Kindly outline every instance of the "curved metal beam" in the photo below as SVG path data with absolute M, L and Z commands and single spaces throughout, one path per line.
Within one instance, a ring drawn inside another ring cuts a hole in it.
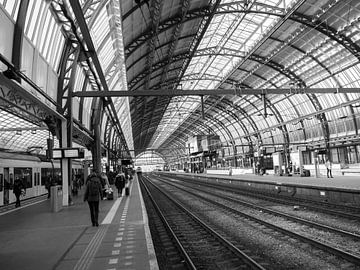
M 124 49 L 125 53 L 125 59 L 126 59 L 148 40 L 152 38 L 153 34 L 150 25 L 145 31 L 136 37 L 130 43 L 126 45 Z M 185 17 L 184 22 L 190 21 L 191 20 L 204 18 L 212 14 L 208 6 L 200 8 L 194 9 L 187 12 Z M 182 19 L 182 14 L 180 13 L 171 18 L 167 19 L 159 23 L 158 33 L 161 33 L 177 25 Z

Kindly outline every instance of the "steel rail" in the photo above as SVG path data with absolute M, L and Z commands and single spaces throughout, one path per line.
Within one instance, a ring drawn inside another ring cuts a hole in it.
M 148 179 L 148 183 L 152 185 L 168 199 L 183 211 L 195 221 L 203 228 L 218 239 L 221 242 L 229 249 L 233 252 L 246 264 L 254 269 L 258 269 L 265 270 L 265 268 L 263 267 L 246 254 L 235 246 L 214 230 L 207 225 L 198 217 L 187 209 L 178 201 L 168 195 L 163 191 L 156 185 L 150 181 Z
M 330 232 L 340 234 L 347 237 L 353 238 L 360 241 L 360 235 L 350 232 L 335 228 L 325 225 L 311 221 L 305 220 L 305 219 L 289 215 L 285 213 L 270 209 L 266 207 L 259 206 L 255 204 L 244 201 L 239 199 L 227 197 L 221 195 L 214 192 L 204 190 L 195 186 L 186 186 L 191 188 L 207 194 L 209 194 L 231 202 L 240 204 L 246 207 L 253 208 L 277 216 L 309 226 L 315 227 L 319 229 L 325 230 Z M 167 184 L 175 186 L 183 191 L 183 188 L 167 182 Z M 190 192 L 191 193 L 196 196 L 200 195 Z M 186 184 L 194 184 L 188 182 Z M 166 179 L 170 179 L 163 176 Z M 185 191 L 188 192 L 190 191 Z
M 174 240 L 178 248 L 183 256 L 185 260 L 186 265 L 188 265 L 190 269 L 196 270 L 197 269 L 193 262 L 178 238 L 165 217 L 165 216 L 160 209 L 160 208 L 142 179 L 139 180 L 142 184 L 154 207 L 158 215 L 162 221 L 166 229 Z
M 280 232 L 289 236 L 307 243 L 331 254 L 341 257 L 344 259 L 357 265 L 360 265 L 360 257 L 340 249 L 328 245 L 316 240 L 306 237 L 302 235 L 283 228 L 275 225 L 266 221 L 259 219 L 255 217 L 239 211 L 225 205 L 221 203 L 216 202 L 201 196 L 201 195 L 193 193 L 189 191 L 185 192 L 192 194 L 197 198 L 201 198 L 203 200 L 234 213 L 256 222 L 274 230 Z M 176 187 L 180 189 L 182 188 Z
M 267 198 L 270 201 L 285 204 L 293 205 L 295 200 L 297 205 L 302 206 L 325 213 L 334 215 L 339 216 L 350 219 L 355 219 L 360 220 L 360 216 L 352 214 L 350 210 L 359 214 L 360 208 L 355 206 L 341 205 L 337 205 L 314 200 L 291 197 L 291 202 L 287 201 L 288 197 L 280 195 L 280 198 L 276 198 L 268 192 L 257 190 L 255 195 L 251 190 L 243 190 L 238 189 L 234 190 L 234 186 L 224 185 L 220 183 L 208 183 L 202 180 L 198 180 L 201 178 L 207 178 L 205 177 L 197 176 L 198 179 L 191 178 L 191 181 L 196 181 L 203 185 L 220 187 L 228 191 L 235 192 L 238 194 L 247 195 L 253 197 L 257 197 L 263 199 Z M 249 182 L 248 180 L 236 179 L 228 179 L 224 178 L 224 180 L 237 181 Z M 273 186 L 282 186 L 282 184 L 278 184 L 272 181 Z M 341 212 L 334 210 L 335 206 L 339 207 Z M 240 188 L 244 188 L 244 186 L 239 186 Z M 348 212 L 344 212 L 346 208 Z M 186 179 L 185 176 L 182 180 Z M 315 206 L 319 204 L 321 206 Z

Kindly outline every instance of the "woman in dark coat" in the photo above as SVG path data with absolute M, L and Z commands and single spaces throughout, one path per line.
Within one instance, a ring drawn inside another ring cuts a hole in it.
M 87 181 L 86 188 L 84 196 L 84 201 L 87 201 L 89 206 L 91 216 L 92 226 L 99 226 L 98 220 L 99 208 L 99 202 L 101 198 L 102 200 L 102 187 L 100 177 L 97 173 L 93 173 L 88 176 Z

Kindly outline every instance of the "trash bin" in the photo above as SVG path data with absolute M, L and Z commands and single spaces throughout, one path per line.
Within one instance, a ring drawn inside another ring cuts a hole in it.
M 51 193 L 50 191 L 51 197 L 50 196 L 51 204 L 51 211 L 53 212 L 57 212 L 61 210 L 62 210 L 62 199 L 63 195 L 62 186 L 58 185 L 54 186 L 51 186 Z
M 310 177 L 310 170 L 306 169 L 303 169 L 303 174 L 300 176 L 305 177 Z

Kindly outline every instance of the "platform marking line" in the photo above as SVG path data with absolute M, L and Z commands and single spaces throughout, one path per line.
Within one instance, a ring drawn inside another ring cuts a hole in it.
M 112 221 L 119 207 L 122 200 L 122 197 L 118 198 L 117 198 L 113 205 L 104 219 L 101 224 L 111 224 Z
M 97 231 L 97 232 L 85 250 L 85 251 L 82 255 L 78 263 L 79 270 L 81 269 L 86 270 L 92 260 L 92 256 L 94 253 L 94 249 L 96 249 L 96 246 L 100 244 L 101 240 L 101 235 L 100 231 Z M 74 268 L 74 270 L 76 269 L 76 265 Z
M 89 268 L 91 262 L 92 262 L 93 258 L 97 251 L 105 235 L 108 228 L 108 226 L 102 226 L 96 233 L 92 239 L 77 263 L 74 268 L 74 270 L 85 270 Z M 111 224 L 112 221 L 120 205 L 122 198 L 118 198 L 115 202 L 102 222 L 101 225 Z
M 111 256 L 117 256 L 114 258 L 110 258 L 108 264 L 117 264 L 118 262 L 118 256 L 116 255 L 120 255 L 120 250 L 112 250 Z M 117 237 L 116 236 L 115 241 L 113 246 L 114 248 L 121 247 L 122 243 L 120 242 L 124 239 L 123 238 L 122 236 L 124 232 L 118 232 L 117 234 L 118 236 L 121 235 L 121 237 Z M 127 200 L 123 210 L 122 216 L 125 221 L 126 217 L 126 216 L 129 203 L 129 200 Z M 124 230 L 124 228 L 119 228 L 119 230 Z M 122 226 L 121 224 L 120 226 Z
M 113 258 L 109 260 L 109 264 L 117 264 L 118 262 L 118 258 Z
M 144 224 L 145 234 L 146 241 L 148 253 L 149 258 L 150 270 L 159 270 L 158 262 L 157 261 L 155 251 L 153 244 L 151 235 L 148 223 L 148 218 L 146 210 L 144 203 L 142 194 L 139 183 L 138 184 L 138 191 L 140 195 L 140 201 L 142 209 L 143 220 Z
M 112 255 L 119 255 L 120 254 L 120 250 L 112 250 Z
M 102 226 L 96 233 L 86 248 L 84 252 L 77 263 L 74 268 L 74 270 L 84 270 L 88 269 L 104 237 L 107 231 L 108 227 L 109 226 Z
M 24 205 L 10 210 L 0 213 L 0 216 L 16 211 L 27 207 L 29 206 L 33 206 L 32 205 L 40 203 L 48 200 L 49 199 L 45 199 L 43 200 L 37 201 L 32 203 L 26 204 L 24 204 Z

